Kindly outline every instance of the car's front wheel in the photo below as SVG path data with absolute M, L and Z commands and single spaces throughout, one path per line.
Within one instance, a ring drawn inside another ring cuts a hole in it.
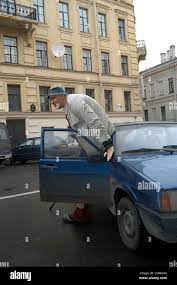
M 144 235 L 145 235 L 145 231 L 141 221 L 138 215 L 138 213 L 132 201 L 127 197 L 122 197 L 117 203 L 117 210 L 116 212 L 118 229 L 119 231 L 120 237 L 124 245 L 129 249 L 134 251 L 141 247 Z

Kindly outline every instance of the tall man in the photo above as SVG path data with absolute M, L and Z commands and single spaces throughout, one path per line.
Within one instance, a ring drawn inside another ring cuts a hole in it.
M 81 134 L 87 130 L 87 134 L 88 133 L 93 130 L 92 134 L 93 133 L 99 134 L 99 136 L 89 136 L 89 139 L 96 143 L 98 147 L 104 151 L 104 155 L 107 159 L 107 161 L 110 161 L 114 153 L 114 149 L 112 139 L 113 134 L 115 131 L 115 129 L 104 110 L 97 101 L 90 97 L 86 95 L 82 94 L 66 94 L 65 90 L 62 86 L 58 86 L 50 89 L 49 98 L 56 109 L 64 108 L 64 111 L 66 115 L 66 118 L 71 128 L 79 130 Z M 86 204 L 77 204 L 76 209 L 72 213 L 64 215 L 63 220 L 69 223 L 82 223 L 90 221 L 90 215 L 88 207 Z

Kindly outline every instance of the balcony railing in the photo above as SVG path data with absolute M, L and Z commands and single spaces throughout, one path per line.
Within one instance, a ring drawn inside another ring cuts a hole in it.
M 137 43 L 137 48 L 146 48 L 146 45 L 144 40 L 138 40 Z
M 8 15 L 19 16 L 24 18 L 33 19 L 31 20 L 36 20 L 36 9 L 31 7 L 25 6 L 18 4 L 17 5 L 14 0 L 14 3 L 2 0 L 0 0 L 0 13 L 3 13 Z

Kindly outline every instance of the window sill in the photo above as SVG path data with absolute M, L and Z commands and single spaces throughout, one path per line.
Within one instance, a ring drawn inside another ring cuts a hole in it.
M 99 39 L 103 41 L 110 41 L 110 38 L 108 37 L 99 36 Z
M 3 64 L 9 65 L 18 66 L 20 64 L 18 63 L 7 62 L 3 62 Z
M 70 28 L 61 27 L 59 26 L 58 28 L 59 30 L 70 34 L 73 33 L 73 30 Z
M 22 110 L 10 110 L 7 112 L 12 113 L 18 113 L 16 112 L 20 113 L 18 112 L 22 113 Z
M 48 66 L 42 66 L 34 65 L 38 68 L 44 69 L 48 69 L 50 67 Z
M 41 22 L 37 21 L 39 26 L 42 27 L 48 27 L 50 26 L 46 23 L 44 22 Z
M 79 34 L 84 37 L 92 37 L 92 35 L 89 31 L 88 33 L 86 32 L 80 32 Z
M 94 72 L 90 71 L 83 71 L 85 73 L 87 73 L 90 74 Z
M 122 45 L 127 45 L 128 43 L 128 41 L 123 41 L 119 40 L 119 43 Z

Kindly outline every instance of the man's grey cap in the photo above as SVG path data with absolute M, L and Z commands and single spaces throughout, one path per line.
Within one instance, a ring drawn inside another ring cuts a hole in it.
M 67 96 L 68 95 L 65 91 L 65 88 L 61 86 L 57 86 L 52 88 L 51 88 L 49 92 L 48 98 L 50 99 L 51 96 L 56 96 L 63 95 Z

